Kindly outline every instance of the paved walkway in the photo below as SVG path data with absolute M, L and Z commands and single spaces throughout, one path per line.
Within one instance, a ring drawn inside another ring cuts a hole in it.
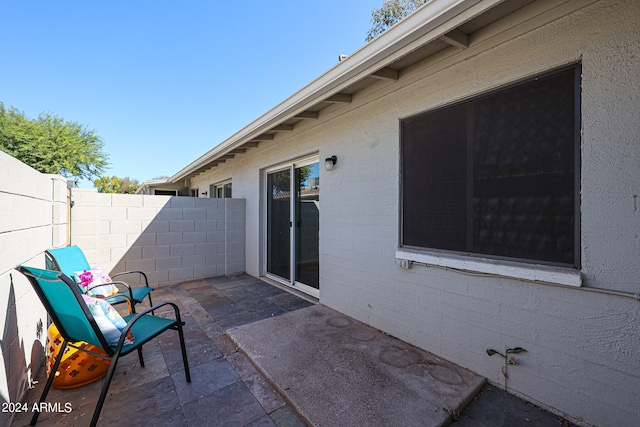
M 304 427 L 308 420 L 298 414 L 314 417 L 301 397 L 290 393 L 285 387 L 279 393 L 227 335 L 262 327 L 265 322 L 254 322 L 273 318 L 292 319 L 317 310 L 312 303 L 250 276 L 231 278 L 222 277 L 190 282 L 154 291 L 154 302 L 168 301 L 177 302 L 185 321 L 185 335 L 192 378 L 192 384 L 186 384 L 176 333 L 168 332 L 146 344 L 144 350 L 146 368 L 140 368 L 136 355 L 125 356 L 119 363 L 98 426 L 230 426 L 234 427 L 253 426 Z M 562 420 L 497 389 L 486 387 L 479 398 L 472 402 L 452 426 L 458 427 L 529 426 L 563 426 Z M 47 401 L 64 409 L 67 402 L 73 407 L 69 413 L 52 411 L 40 414 L 37 426 L 85 426 L 89 424 L 101 386 L 102 380 L 76 389 L 50 391 Z M 44 372 L 40 372 L 39 385 L 27 395 L 28 408 L 39 399 L 45 381 Z M 11 426 L 28 426 L 32 413 L 18 413 Z M 342 418 L 328 416 L 321 425 L 344 426 Z M 357 399 L 362 390 L 353 386 L 342 399 Z M 256 349 L 242 349 L 258 360 Z M 370 419 L 367 425 L 391 425 Z M 332 358 L 333 354 L 327 350 L 321 357 Z M 297 390 L 303 390 L 307 384 L 295 384 Z M 264 371 L 274 383 L 273 372 Z

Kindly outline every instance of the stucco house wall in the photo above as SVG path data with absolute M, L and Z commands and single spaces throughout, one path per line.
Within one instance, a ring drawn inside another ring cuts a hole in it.
M 0 150 L 0 170 L 2 174 L 0 181 L 0 264 L 0 345 L 0 403 L 19 403 L 42 365 L 44 358 L 43 346 L 46 339 L 47 316 L 28 280 L 14 268 L 23 263 L 44 268 L 44 251 L 50 247 L 64 245 L 66 240 L 66 180 L 62 176 L 41 174 Z M 0 412 L 0 425 L 9 425 L 13 412 L 3 406 Z
M 320 171 L 320 302 L 424 349 L 486 376 L 492 383 L 505 387 L 502 359 L 487 356 L 487 348 L 523 347 L 529 351 L 516 356 L 518 364 L 509 368 L 508 390 L 583 425 L 633 425 L 640 422 L 640 331 L 638 322 L 640 303 L 637 299 L 581 289 L 419 265 L 404 269 L 396 255 L 399 245 L 400 119 L 477 95 L 569 64 L 582 63 L 581 122 L 581 270 L 583 287 L 639 293 L 640 253 L 638 190 L 640 186 L 640 37 L 640 3 L 630 0 L 556 2 L 554 8 L 527 8 L 527 20 L 505 18 L 471 35 L 468 49 L 448 48 L 403 71 L 397 83 L 380 82 L 355 94 L 350 104 L 327 107 L 316 121 L 306 121 L 287 134 L 283 133 L 244 154 L 240 161 L 230 160 L 192 180 L 192 187 L 204 191 L 212 183 L 232 178 L 234 197 L 246 198 L 246 269 L 249 274 L 263 276 L 262 186 L 265 168 L 315 153 L 321 160 L 334 154 L 339 158 L 334 172 Z

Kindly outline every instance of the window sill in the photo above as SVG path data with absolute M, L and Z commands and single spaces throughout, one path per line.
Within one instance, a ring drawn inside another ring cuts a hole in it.
M 531 281 L 548 283 L 576 287 L 582 286 L 582 277 L 580 272 L 572 269 L 542 265 L 529 264 L 507 261 L 456 255 L 399 248 L 396 252 L 396 258 L 400 267 L 411 268 L 411 264 L 415 263 L 458 270 L 465 272 Z

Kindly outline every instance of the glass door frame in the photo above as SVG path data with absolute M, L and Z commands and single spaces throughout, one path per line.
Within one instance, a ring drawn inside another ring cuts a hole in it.
M 296 216 L 296 207 L 295 198 L 296 193 L 295 184 L 296 180 L 295 169 L 316 163 L 319 163 L 319 155 L 316 154 L 276 165 L 263 170 L 262 188 L 261 192 L 263 201 L 262 238 L 263 243 L 262 254 L 263 275 L 270 279 L 303 292 L 316 298 L 319 298 L 320 290 L 295 280 L 296 276 L 295 272 L 296 264 L 296 227 L 293 226 Z M 290 191 L 291 197 L 289 218 L 292 223 L 289 236 L 290 242 L 290 280 L 268 272 L 267 258 L 268 256 L 268 205 L 267 201 L 268 195 L 268 174 L 290 169 Z

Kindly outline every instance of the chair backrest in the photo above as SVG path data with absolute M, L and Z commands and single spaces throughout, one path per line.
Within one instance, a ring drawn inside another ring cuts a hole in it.
M 113 352 L 88 308 L 77 285 L 63 273 L 57 271 L 45 270 L 31 267 L 21 266 L 17 269 L 26 276 L 29 280 L 52 320 L 63 337 L 71 342 L 84 341 L 103 348 L 109 355 Z
M 50 249 L 45 252 L 50 257 L 52 262 L 51 269 L 61 271 L 70 278 L 74 279 L 74 272 L 85 270 L 89 270 L 91 268 L 82 250 L 76 245 Z

